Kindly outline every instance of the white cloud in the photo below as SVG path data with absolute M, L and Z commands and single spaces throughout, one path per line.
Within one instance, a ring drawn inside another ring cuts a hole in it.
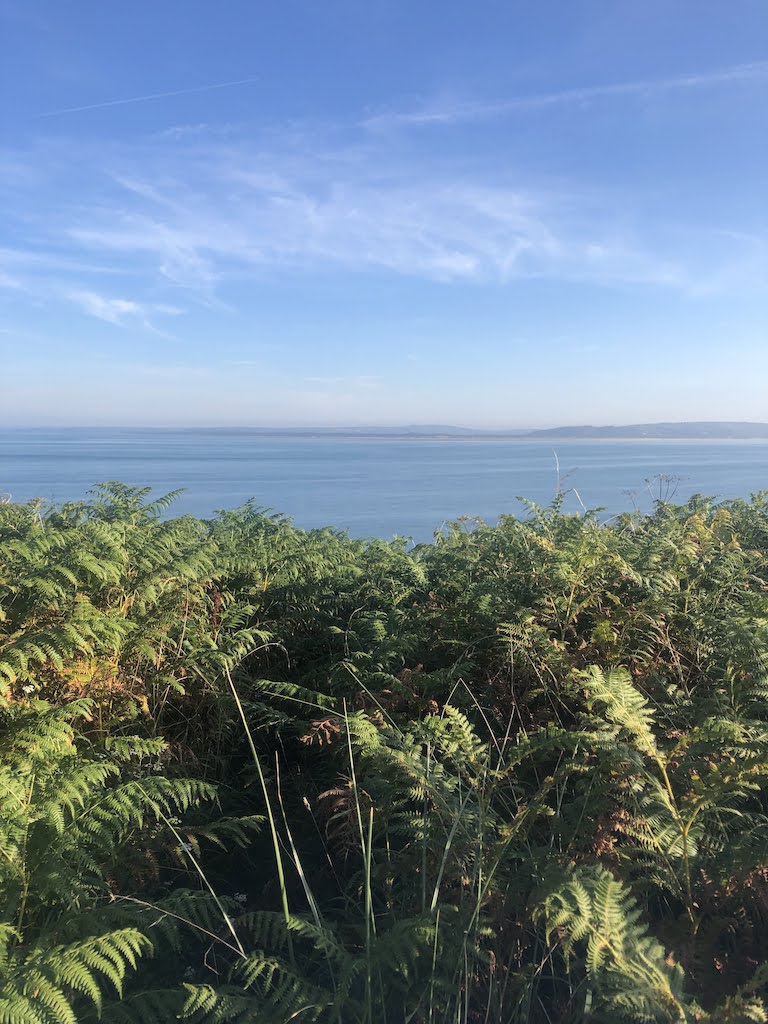
M 198 136 L 224 136 L 234 134 L 238 129 L 238 125 L 234 123 L 220 123 L 201 122 L 197 123 L 173 125 L 156 133 L 159 138 L 181 139 Z
M 306 376 L 302 378 L 305 383 L 327 387 L 350 387 L 355 389 L 360 388 L 375 388 L 381 383 L 382 377 L 375 375 L 343 375 L 339 376 Z
M 25 248 L 0 247 L 0 266 L 13 270 L 12 277 L 23 287 L 31 286 L 32 282 L 38 282 L 41 276 L 48 278 L 64 275 L 115 275 L 117 268 L 106 265 L 102 262 L 84 260 L 73 254 L 71 248 L 64 252 L 59 248 L 60 240 L 56 239 L 56 245 L 46 249 L 42 247 L 39 231 L 35 230 L 36 238 Z
M 186 179 L 180 166 L 172 183 L 167 185 L 162 158 L 155 177 L 146 182 L 130 177 L 131 206 L 103 207 L 81 212 L 77 225 L 66 231 L 92 259 L 107 252 L 115 259 L 148 266 L 169 283 L 194 293 L 197 298 L 212 297 L 219 282 L 281 269 L 308 271 L 341 269 L 354 272 L 377 270 L 442 282 L 507 283 L 517 279 L 550 278 L 608 284 L 646 284 L 685 290 L 705 290 L 720 271 L 690 265 L 689 246 L 665 244 L 663 253 L 626 227 L 614 228 L 603 196 L 590 199 L 484 181 L 471 175 L 452 175 L 433 168 L 415 170 L 377 164 L 372 156 L 359 164 L 339 162 L 324 175 L 316 173 L 317 161 L 309 158 L 304 166 L 290 168 L 276 155 L 269 170 L 263 153 L 255 170 L 253 150 L 228 146 L 222 152 L 214 147 L 205 178 L 193 172 Z M 110 305 L 100 311 L 119 318 L 128 311 Z M 728 247 L 744 250 L 746 243 L 733 238 Z
M 202 252 L 208 247 L 196 224 L 187 217 L 181 226 L 173 225 L 174 214 L 169 214 L 165 223 L 144 213 L 124 212 L 116 217 L 109 209 L 103 223 L 98 210 L 92 227 L 77 226 L 68 230 L 71 239 L 92 252 L 107 251 L 130 256 L 145 255 L 152 257 L 156 271 L 171 282 L 190 288 L 210 288 L 217 276 L 212 265 Z
M 83 291 L 69 293 L 68 298 L 83 309 L 86 313 L 97 318 L 116 325 L 122 325 L 127 317 L 144 314 L 140 305 L 132 301 L 116 298 L 107 298 L 93 292 Z
M 215 371 L 209 366 L 191 366 L 186 364 L 166 365 L 156 365 L 144 365 L 136 367 L 126 367 L 126 372 L 135 372 L 148 377 L 169 378 L 177 380 L 204 378 L 211 377 Z
M 4 271 L 0 270 L 0 289 L 4 289 L 16 291 L 23 290 L 24 287 L 22 282 L 18 277 L 7 274 Z
M 227 283 L 291 272 L 386 272 L 424 280 L 500 286 L 532 278 L 586 282 L 598 285 L 644 285 L 695 293 L 753 288 L 764 271 L 765 252 L 755 240 L 700 220 L 675 228 L 667 218 L 646 217 L 629 187 L 621 194 L 559 182 L 556 189 L 533 179 L 510 157 L 505 161 L 455 150 L 442 161 L 406 134 L 395 147 L 389 135 L 347 133 L 347 145 L 337 144 L 339 127 L 289 126 L 282 132 L 240 135 L 150 135 L 126 147 L 102 142 L 90 149 L 80 140 L 69 161 L 59 139 L 53 161 L 38 149 L 32 162 L 39 167 L 81 167 L 93 176 L 64 204 L 56 181 L 46 193 L 36 182 L 26 212 L 28 238 L 13 251 L 26 276 L 41 281 L 40 295 L 64 292 L 87 314 L 114 324 L 150 323 L 153 316 L 177 312 L 176 298 L 220 307 Z M 631 94 L 768 76 L 768 62 L 725 69 L 716 73 L 559 92 L 489 104 L 471 104 L 429 113 L 450 122 L 527 105 L 566 103 L 618 93 Z M 121 291 L 166 294 L 171 303 L 153 305 L 108 294 L 86 274 L 122 276 Z
M 179 315 L 184 312 L 179 308 L 162 304 L 144 304 L 128 299 L 108 297 L 89 290 L 73 290 L 65 293 L 66 298 L 91 316 L 117 326 L 124 326 L 130 322 L 139 322 L 145 327 L 153 327 L 150 320 L 151 314 Z

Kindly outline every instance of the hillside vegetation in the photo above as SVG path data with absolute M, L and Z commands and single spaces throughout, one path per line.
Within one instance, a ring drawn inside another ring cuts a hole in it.
M 511 1024 L 768 1021 L 768 495 L 720 503 L 703 498 L 609 521 L 531 506 L 527 517 L 452 523 L 428 545 L 353 540 L 333 530 L 305 531 L 251 504 L 206 521 L 169 517 L 169 498 L 151 502 L 147 491 L 111 483 L 82 502 L 56 507 L 0 503 L 0 1023 L 79 1024 L 91 1021 L 286 1024 Z

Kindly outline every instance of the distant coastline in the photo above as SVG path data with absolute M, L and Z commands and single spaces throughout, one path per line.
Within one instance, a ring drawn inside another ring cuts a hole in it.
M 651 440 L 682 441 L 768 441 L 768 423 L 727 421 L 698 421 L 694 422 L 666 422 L 607 426 L 578 425 L 533 429 L 480 429 L 443 425 L 410 425 L 399 427 L 365 426 L 357 427 L 335 427 L 193 426 L 87 425 L 79 426 L 0 426 L 0 431 L 41 433 L 45 432 L 64 433 L 88 431 L 95 434 L 126 431 L 134 433 L 175 432 L 183 433 L 222 434 L 271 438 L 389 440 L 458 440 L 583 441 L 588 440 L 647 441 Z
M 702 422 L 664 422 L 649 424 L 637 424 L 617 426 L 569 426 L 532 431 L 526 436 L 552 439 L 571 438 L 583 440 L 593 438 L 630 440 L 635 439 L 645 440 L 654 439 L 685 440 L 749 440 L 768 439 L 768 423 L 707 421 Z

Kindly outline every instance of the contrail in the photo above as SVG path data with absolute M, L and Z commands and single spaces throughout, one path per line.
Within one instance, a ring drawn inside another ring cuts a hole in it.
M 254 83 L 260 79 L 257 78 L 248 78 L 240 80 L 231 81 L 177 90 L 108 101 L 69 108 L 65 108 L 46 112 L 36 115 L 37 119 L 73 113 L 155 100 L 165 98 L 186 95 L 227 88 Z
M 540 93 L 487 102 L 466 102 L 443 108 L 437 107 L 411 111 L 382 113 L 368 118 L 361 123 L 370 128 L 407 125 L 452 124 L 507 116 L 518 111 L 522 112 L 616 96 L 649 95 L 734 82 L 756 80 L 768 77 L 768 60 L 732 66 L 713 71 L 664 78 L 572 88 L 548 93 Z

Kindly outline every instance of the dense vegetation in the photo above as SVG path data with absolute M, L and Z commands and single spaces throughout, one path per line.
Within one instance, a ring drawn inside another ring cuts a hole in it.
M 531 507 L 527 518 L 452 524 L 429 545 L 357 541 L 330 530 L 305 532 L 251 504 L 206 521 L 168 517 L 168 499 L 150 502 L 146 491 L 109 483 L 88 501 L 56 507 L 0 503 L 0 1023 L 165 1022 L 511 1024 L 515 1022 L 768 1021 L 768 497 L 720 503 L 697 497 L 681 507 L 659 500 L 652 515 L 625 515 L 601 526 L 597 517 Z

